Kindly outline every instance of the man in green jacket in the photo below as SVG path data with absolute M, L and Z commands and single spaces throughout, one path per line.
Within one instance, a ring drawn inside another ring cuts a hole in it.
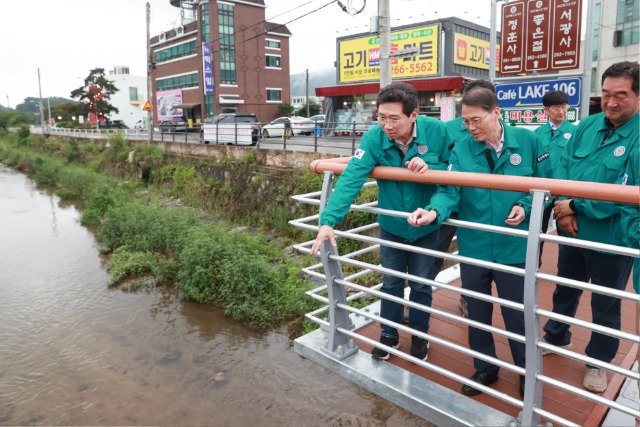
M 467 138 L 470 134 L 463 122 L 463 118 L 461 116 L 444 123 L 454 142 L 459 142 Z M 448 252 L 449 247 L 456 232 L 456 227 L 451 225 L 443 224 L 440 229 L 439 234 L 438 251 L 443 252 Z M 482 87 L 490 90 L 495 93 L 496 92 L 495 85 L 488 80 L 478 79 L 467 84 L 464 89 L 464 94 L 478 87 Z M 459 304 L 463 317 L 468 317 L 468 309 L 465 297 L 461 294 Z M 441 270 L 443 263 L 443 258 L 436 258 L 434 265 L 435 277 Z M 457 206 L 452 212 L 449 218 L 453 219 L 457 219 Z
M 569 100 L 568 96 L 564 91 L 555 90 L 545 93 L 542 98 L 545 114 L 548 120 L 547 124 L 538 127 L 535 132 L 539 139 L 549 152 L 552 165 L 552 170 L 555 171 L 559 169 L 561 156 L 564 149 L 575 130 L 575 125 L 566 120 Z M 552 214 L 553 204 L 549 203 L 543 214 L 542 231 L 546 233 L 548 229 L 549 224 Z M 541 265 L 544 242 L 540 241 L 540 247 L 539 264 Z
M 461 100 L 463 123 L 472 136 L 456 144 L 451 154 L 449 170 L 510 176 L 551 178 L 549 155 L 534 133 L 526 129 L 502 125 L 496 94 L 487 89 L 478 88 L 466 93 Z M 496 226 L 509 226 L 524 230 L 528 229 L 532 198 L 531 194 L 468 187 L 440 186 L 430 203 L 412 213 L 407 220 L 416 227 L 427 225 L 440 224 L 450 213 L 452 208 L 458 204 L 458 219 Z M 458 243 L 460 255 L 480 260 L 524 268 L 527 240 L 520 237 L 465 228 L 458 228 Z M 492 282 L 495 282 L 499 297 L 523 304 L 524 277 L 483 266 L 461 263 L 461 277 L 463 289 L 491 295 Z M 468 333 L 469 345 L 472 350 L 496 358 L 495 344 L 491 332 L 469 326 Z M 468 319 L 488 325 L 492 323 L 493 303 L 467 296 Z M 476 371 L 470 379 L 485 386 L 497 382 L 499 366 L 479 358 L 473 358 Z M 524 317 L 522 312 L 511 308 L 500 307 L 507 330 L 515 334 L 524 335 Z M 525 344 L 509 339 L 514 365 L 525 367 Z M 467 395 L 481 394 L 480 390 L 469 385 L 463 385 L 462 392 Z M 524 395 L 524 376 L 520 377 L 520 394 Z
M 638 146 L 640 122 L 638 111 L 640 100 L 638 63 L 622 62 L 611 65 L 602 75 L 602 112 L 582 119 L 562 154 L 560 171 L 554 178 L 614 184 L 627 167 L 630 153 Z M 623 233 L 620 227 L 621 214 L 615 203 L 560 197 L 554 204 L 554 212 L 559 228 L 575 238 L 616 245 L 624 245 Z M 558 264 L 558 276 L 592 283 L 623 291 L 628 281 L 632 262 L 630 257 L 560 244 Z M 621 325 L 621 299 L 593 292 L 591 299 L 591 306 L 593 323 L 619 330 Z M 610 362 L 616 355 L 619 345 L 617 338 L 593 331 L 585 351 L 586 355 L 603 362 Z M 553 313 L 574 317 L 583 290 L 566 286 L 557 285 L 553 295 Z M 542 339 L 546 342 L 567 349 L 572 349 L 570 325 L 551 319 L 543 326 L 546 334 Z M 608 384 L 606 370 L 587 363 L 582 386 L 593 392 L 603 392 Z
M 418 99 L 416 89 L 404 83 L 393 83 L 382 89 L 376 100 L 379 126 L 375 126 L 364 134 L 359 147 L 341 176 L 326 207 L 321 213 L 320 222 L 321 226 L 310 253 L 315 254 L 326 239 L 336 246 L 333 228 L 340 224 L 373 168 L 377 166 L 405 167 L 415 173 L 423 173 L 430 169 L 445 170 L 449 158 L 452 142 L 443 123 L 438 120 L 418 115 Z M 405 212 L 410 212 L 428 203 L 437 186 L 411 182 L 378 180 L 378 206 L 383 209 Z M 380 239 L 435 250 L 438 239 L 438 225 L 416 229 L 409 225 L 404 218 L 379 214 Z M 394 248 L 381 244 L 380 255 L 382 267 L 430 279 L 434 257 Z M 432 299 L 431 286 L 409 280 L 410 292 L 409 300 L 430 307 Z M 400 324 L 403 322 L 403 304 L 381 299 L 381 318 Z M 403 297 L 405 280 L 389 274 L 384 274 L 381 291 L 399 298 Z M 430 314 L 421 310 L 410 308 L 408 326 L 420 332 L 428 333 Z M 383 322 L 380 343 L 391 348 L 400 348 L 398 329 Z M 424 361 L 428 356 L 428 340 L 412 335 L 410 355 Z M 375 347 L 371 356 L 385 360 L 389 358 L 389 352 L 382 348 Z

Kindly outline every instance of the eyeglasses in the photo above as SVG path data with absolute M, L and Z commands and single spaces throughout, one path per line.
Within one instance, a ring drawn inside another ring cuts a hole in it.
M 390 124 L 395 125 L 399 123 L 404 118 L 380 118 L 379 116 L 378 120 L 379 124 L 383 125 Z
M 560 105 L 557 105 L 548 107 L 548 109 L 556 113 L 562 112 L 568 108 L 568 104 L 564 104 Z
M 470 120 L 466 120 L 466 119 L 462 121 L 463 126 L 468 129 L 472 126 L 477 127 L 481 124 L 483 120 L 491 114 L 491 112 L 489 112 L 483 117 Z

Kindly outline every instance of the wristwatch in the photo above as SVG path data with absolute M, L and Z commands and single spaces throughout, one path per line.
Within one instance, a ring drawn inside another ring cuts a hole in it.
M 569 203 L 569 208 L 575 213 L 577 213 L 577 211 L 574 200 L 572 198 Z

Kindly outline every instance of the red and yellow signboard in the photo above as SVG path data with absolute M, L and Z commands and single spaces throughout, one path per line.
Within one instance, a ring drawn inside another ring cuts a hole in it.
M 454 40 L 454 63 L 457 64 L 482 69 L 488 70 L 490 62 L 490 42 L 488 41 L 464 35 L 459 33 L 455 33 Z M 496 48 L 496 55 L 499 59 L 499 52 L 500 48 L 498 44 Z M 495 63 L 499 64 L 498 59 Z
M 406 58 L 392 58 L 392 78 L 411 78 L 438 75 L 438 53 L 440 27 L 437 25 L 423 26 L 391 32 L 391 52 L 413 48 L 417 49 L 417 53 L 413 56 Z M 339 83 L 353 83 L 369 81 L 378 81 L 380 77 L 380 54 L 379 37 L 373 36 L 338 41 L 339 75 Z

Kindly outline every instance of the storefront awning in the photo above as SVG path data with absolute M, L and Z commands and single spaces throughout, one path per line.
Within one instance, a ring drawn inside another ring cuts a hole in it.
M 241 98 L 240 95 L 219 95 L 219 103 L 222 104 L 243 104 L 245 100 Z
M 360 94 L 377 94 L 381 88 L 378 82 L 331 86 L 316 88 L 316 96 L 332 97 L 353 95 Z M 421 92 L 428 91 L 445 91 L 449 90 L 462 89 L 464 78 L 459 76 L 455 77 L 448 77 L 403 81 L 415 87 L 417 91 Z
M 189 109 L 200 106 L 200 103 L 179 103 L 181 104 L 177 104 L 173 105 L 173 108 Z

